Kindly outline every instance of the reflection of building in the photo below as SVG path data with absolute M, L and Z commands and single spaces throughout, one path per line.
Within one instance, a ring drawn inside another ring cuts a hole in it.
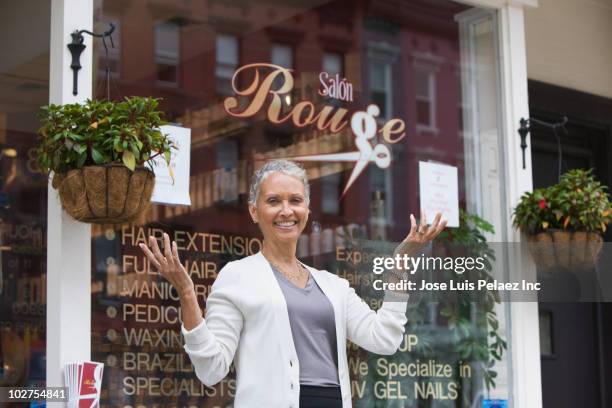
M 0 156 L 1 279 L 0 366 L 13 368 L 0 371 L 0 384 L 23 384 L 44 379 L 40 364 L 46 347 L 48 385 L 60 385 L 62 363 L 69 359 L 88 359 L 91 349 L 107 363 L 107 377 L 119 381 L 125 373 L 121 352 L 131 352 L 122 329 L 136 323 L 122 320 L 122 306 L 127 303 L 158 307 L 175 306 L 172 299 L 149 299 L 117 296 L 126 284 L 158 282 L 157 277 L 136 273 L 144 268 L 135 246 L 120 243 L 121 231 L 78 226 L 63 218 L 51 190 L 47 216 L 46 179 L 35 173 L 32 157 L 38 107 L 50 100 L 63 103 L 91 96 L 87 84 L 94 77 L 93 95 L 105 96 L 105 65 L 111 73 L 110 96 L 116 99 L 130 94 L 160 96 L 169 119 L 192 129 L 191 207 L 154 206 L 148 216 L 148 226 L 176 232 L 214 236 L 212 247 L 244 244 L 229 237 L 240 237 L 257 249 L 259 233 L 243 209 L 249 178 L 261 158 L 354 151 L 354 136 L 348 129 L 334 135 L 305 128 L 270 125 L 263 116 L 247 120 L 230 119 L 220 105 L 231 92 L 231 77 L 237 68 L 250 62 L 270 62 L 294 69 L 296 89 L 284 98 L 283 113 L 303 99 L 353 111 L 374 102 L 381 108 L 380 123 L 396 117 L 407 122 L 406 139 L 392 146 L 392 167 L 382 171 L 372 162 L 343 199 L 339 200 L 353 164 L 333 162 L 306 165 L 312 182 L 313 224 L 299 242 L 299 254 L 319 268 L 344 269 L 349 251 L 334 252 L 361 237 L 401 239 L 406 230 L 408 213 L 419 211 L 418 161 L 431 160 L 459 167 L 460 207 L 493 222 L 497 232 L 489 240 L 506 243 L 520 240 L 509 224 L 510 209 L 522 192 L 534 186 L 548 183 L 554 162 L 547 136 L 534 132 L 529 141 L 533 162 L 522 168 L 516 130 L 520 118 L 528 116 L 527 71 L 530 81 L 531 114 L 547 120 L 565 114 L 576 120 L 567 142 L 568 167 L 592 165 L 606 178 L 609 125 L 608 47 L 585 34 L 599 30 L 597 37 L 608 38 L 609 7 L 596 0 L 580 6 L 571 0 L 560 0 L 559 7 L 547 3 L 530 12 L 535 0 L 493 1 L 489 0 L 311 1 L 287 2 L 256 1 L 54 0 L 43 5 L 27 0 L 0 4 L 0 48 L 5 56 L 0 63 L 0 148 L 15 148 L 17 157 Z M 550 356 L 543 357 L 544 377 L 540 378 L 537 308 L 523 302 L 499 307 L 500 325 L 512 349 L 496 367 L 500 377 L 490 396 L 509 397 L 512 407 L 540 407 L 541 381 L 550 396 Z M 89 28 L 93 16 L 96 32 L 116 24 L 115 45 L 107 55 L 97 43 L 93 65 L 88 57 L 92 41 L 82 59 L 80 95 L 73 99 L 65 46 L 74 28 Z M 573 353 L 583 372 L 600 370 L 598 375 L 583 375 L 585 387 L 554 381 L 566 393 L 554 392 L 574 405 L 602 406 L 611 369 L 591 354 Z M 213 282 L 213 272 L 239 253 L 186 250 L 186 259 L 198 270 L 208 270 L 199 283 L 204 289 Z M 352 103 L 318 96 L 320 71 L 345 76 L 353 86 Z M 48 234 L 49 240 L 15 241 L 3 233 L 25 225 Z M 145 396 L 120 395 L 119 388 L 108 388 L 103 396 L 123 405 L 148 404 Z M 449 332 L 432 307 L 428 326 L 437 330 L 439 342 L 454 348 Z M 604 318 L 602 323 L 582 325 L 587 336 L 605 339 L 610 330 Z M 606 315 L 605 305 L 581 311 L 584 323 Z M 506 269 L 534 268 L 526 259 L 507 259 Z M 164 349 L 155 344 L 146 345 L 142 360 Z M 543 314 L 541 323 L 546 328 L 560 314 Z M 482 378 L 473 376 L 470 391 L 482 390 Z M 47 302 L 48 327 L 41 336 L 45 321 L 39 313 Z M 206 403 L 219 405 L 227 400 L 207 394 Z M 550 29 L 550 20 L 562 21 L 563 33 Z M 143 327 L 165 330 L 164 324 L 135 322 Z M 11 312 L 15 303 L 36 315 Z M 558 46 L 565 41 L 579 41 L 571 50 Z M 158 367 L 146 379 L 169 374 Z M 598 339 L 598 349 L 609 361 L 609 352 Z M 578 388 L 588 391 L 592 399 L 575 395 Z M 169 336 L 176 341 L 176 325 L 169 325 Z M 7 330 L 7 323 L 20 322 L 25 326 Z M 175 403 L 176 399 L 159 397 L 162 404 Z M 93 283 L 84 272 L 93 267 Z M 549 352 L 551 343 L 544 340 L 542 349 Z M 75 333 L 68 340 L 61 330 Z M 41 258 L 46 245 L 48 262 Z M 163 285 L 150 285 L 164 293 Z M 188 402 L 202 403 L 202 396 Z
M 238 65 L 268 61 L 293 69 L 296 81 L 295 91 L 285 99 L 289 106 L 301 100 L 311 100 L 319 106 L 331 103 L 353 110 L 373 102 L 381 108 L 381 124 L 395 116 L 407 123 L 406 143 L 396 146 L 392 170 L 383 172 L 371 165 L 343 201 L 338 200 L 351 166 L 338 163 L 308 165 L 314 185 L 313 194 L 322 196 L 313 200 L 325 222 L 335 224 L 334 217 L 367 211 L 369 204 L 362 208 L 354 198 L 380 191 L 386 195 L 387 227 L 395 230 L 396 214 L 418 206 L 418 195 L 407 193 L 416 189 L 418 160 L 433 160 L 461 166 L 463 145 L 460 132 L 462 110 L 460 90 L 458 28 L 452 18 L 465 7 L 445 1 L 408 3 L 402 5 L 400 13 L 395 13 L 391 2 L 356 3 L 340 13 L 328 5 L 312 8 L 267 6 L 238 8 L 215 3 L 205 9 L 198 5 L 154 7 L 139 2 L 125 8 L 118 2 L 106 1 L 99 10 L 98 31 L 111 21 L 118 27 L 118 47 L 109 57 L 116 87 L 111 87 L 113 98 L 135 92 L 164 97 L 162 104 L 172 120 L 192 129 L 192 154 L 209 160 L 194 160 L 192 164 L 192 192 L 198 208 L 209 208 L 212 203 L 234 201 L 246 192 L 246 183 L 253 167 L 253 154 L 266 158 L 339 152 L 354 149 L 353 136 L 348 130 L 340 136 L 321 133 L 307 129 L 298 131 L 287 126 L 270 126 L 263 118 L 253 121 L 229 120 L 220 103 L 223 96 L 231 94 L 231 78 Z M 351 105 L 318 95 L 318 73 L 323 70 L 331 74 L 339 73 L 354 85 L 355 100 Z M 423 25 L 421 11 L 435 6 L 437 10 Z M 128 36 L 122 27 L 138 28 L 140 36 Z M 105 55 L 99 47 L 99 67 L 105 66 Z M 155 60 L 155 66 L 133 62 Z M 399 239 L 402 231 L 392 231 L 393 239 Z M 200 78 L 215 78 L 213 84 Z M 97 81 L 103 83 L 104 77 L 99 74 Z
M 374 102 L 380 109 L 377 127 L 396 117 L 406 122 L 406 137 L 393 146 L 391 168 L 381 169 L 372 163 L 341 200 L 341 195 L 354 164 L 337 162 L 304 163 L 312 184 L 311 219 L 316 220 L 300 240 L 299 254 L 310 263 L 350 275 L 350 254 L 338 262 L 336 250 L 363 238 L 399 240 L 405 235 L 409 212 L 419 212 L 418 162 L 431 160 L 458 167 L 461 208 L 490 208 L 493 196 L 502 196 L 501 172 L 491 173 L 496 182 L 488 184 L 487 194 L 475 195 L 480 178 L 467 176 L 469 172 L 482 173 L 483 166 L 474 158 L 484 151 L 477 148 L 479 138 L 487 134 L 491 144 L 486 154 L 499 153 L 499 122 L 482 118 L 480 102 L 461 91 L 470 86 L 489 100 L 489 110 L 499 109 L 496 89 L 486 89 L 492 84 L 482 72 L 493 73 L 493 83 L 498 68 L 493 50 L 480 46 L 466 28 L 480 19 L 485 21 L 479 29 L 480 41 L 495 41 L 491 15 L 448 1 L 404 2 L 400 5 L 379 1 L 348 4 L 327 4 L 316 7 L 267 5 L 243 8 L 213 3 L 207 8 L 178 4 L 159 9 L 139 2 L 126 9 L 113 2 L 104 2 L 99 15 L 139 32 L 139 37 L 122 35 L 118 65 L 122 69 L 113 76 L 118 95 L 138 92 L 164 97 L 163 105 L 171 120 L 192 129 L 191 204 L 189 208 L 155 206 L 149 215 L 150 222 L 169 225 L 174 231 L 210 231 L 215 234 L 257 236 L 259 231 L 251 224 L 244 209 L 249 177 L 264 159 L 356 151 L 355 138 L 349 127 L 338 133 L 320 132 L 313 127 L 296 128 L 287 123 L 271 125 L 263 111 L 251 119 L 231 118 L 222 107 L 223 98 L 233 95 L 232 77 L 237 68 L 248 63 L 269 62 L 292 69 L 296 87 L 282 98 L 282 114 L 287 116 L 299 101 L 312 101 L 316 112 L 326 106 L 348 110 L 348 115 Z M 353 102 L 320 96 L 319 72 L 339 75 L 351 84 Z M 499 377 L 496 395 L 504 398 L 509 388 L 507 358 L 498 364 Z M 430 309 L 429 324 L 436 329 L 436 344 L 447 344 L 450 331 L 436 323 L 436 308 Z M 464 384 L 466 398 L 481 399 L 482 378 L 476 375 L 472 385 Z M 100 332 L 107 325 L 116 326 L 116 318 L 94 317 Z M 462 54 L 462 43 L 480 51 L 479 58 Z M 104 338 L 94 341 L 95 352 L 104 354 Z M 231 259 L 231 254 L 203 255 L 216 260 Z M 477 121 L 468 130 L 462 126 L 465 116 Z M 493 221 L 500 231 L 504 227 L 500 212 Z M 98 50 L 99 66 L 104 66 L 103 54 Z M 119 253 L 130 253 L 132 248 L 119 247 Z M 168 302 L 141 300 L 146 305 Z M 237 87 L 243 87 L 245 78 L 238 78 Z M 135 65 L 134 60 L 156 63 Z M 104 295 L 97 302 L 97 307 L 104 305 Z M 434 399 L 443 398 L 443 393 L 436 391 Z

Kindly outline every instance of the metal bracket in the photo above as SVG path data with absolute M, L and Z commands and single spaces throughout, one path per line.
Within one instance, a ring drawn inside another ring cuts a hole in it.
M 72 42 L 67 45 L 72 55 L 72 61 L 70 66 L 73 71 L 73 94 L 75 97 L 78 93 L 78 72 L 81 68 L 80 57 L 83 51 L 86 47 L 84 44 L 84 38 L 83 33 L 88 34 L 94 37 L 102 38 L 105 49 L 108 51 L 105 38 L 110 37 L 111 45 L 114 48 L 113 40 L 111 34 L 115 31 L 115 26 L 110 22 L 110 29 L 101 34 L 97 34 L 87 30 L 76 30 L 71 34 Z
M 523 169 L 526 169 L 525 156 L 525 151 L 527 147 L 526 139 L 531 130 L 532 125 L 538 125 L 552 129 L 557 141 L 558 149 L 558 175 L 560 179 L 562 168 L 561 170 L 562 156 L 561 142 L 556 129 L 563 129 L 564 134 L 568 134 L 567 128 L 565 126 L 568 122 L 568 118 L 564 116 L 561 122 L 551 123 L 539 120 L 531 117 L 527 119 L 523 118 L 520 119 L 520 128 L 517 130 L 521 138 L 521 142 L 520 146 L 522 150 Z

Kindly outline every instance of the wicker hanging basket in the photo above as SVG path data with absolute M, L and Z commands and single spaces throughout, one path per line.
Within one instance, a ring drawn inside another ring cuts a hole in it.
M 153 172 L 143 167 L 138 168 L 133 171 L 120 164 L 106 164 L 108 165 L 89 166 L 54 175 L 52 186 L 58 190 L 63 208 L 76 220 L 88 223 L 107 224 L 115 224 L 133 222 L 148 209 L 154 186 L 155 177 Z
M 589 270 L 594 268 L 599 253 L 603 245 L 603 239 L 600 234 L 593 232 L 578 231 L 574 232 L 559 230 L 552 230 L 528 236 L 529 248 L 535 263 L 540 271 L 549 271 L 561 269 L 565 269 L 571 271 Z

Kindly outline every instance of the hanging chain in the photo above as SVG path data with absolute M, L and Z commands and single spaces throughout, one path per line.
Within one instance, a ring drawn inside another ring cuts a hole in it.
M 78 31 L 77 35 L 82 37 L 83 33 L 89 34 L 93 37 L 101 38 L 105 52 L 105 69 L 106 91 L 106 99 L 110 101 L 110 74 L 109 55 L 108 46 L 106 42 L 107 37 L 110 39 L 111 47 L 115 48 L 113 39 L 112 34 L 115 30 L 116 26 L 112 23 L 109 23 L 110 27 L 108 30 L 101 34 L 97 34 L 92 32 L 88 30 L 82 30 Z

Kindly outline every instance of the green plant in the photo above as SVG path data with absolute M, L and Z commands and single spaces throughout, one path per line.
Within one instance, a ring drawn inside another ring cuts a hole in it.
M 494 290 L 483 289 L 476 291 L 462 291 L 455 297 L 444 296 L 441 300 L 440 315 L 448 319 L 448 325 L 452 337 L 456 346 L 455 350 L 461 360 L 482 364 L 483 376 L 487 390 L 495 387 L 495 380 L 497 373 L 494 369 L 495 362 L 502 360 L 504 352 L 507 348 L 507 341 L 499 334 L 500 326 L 495 307 L 500 301 L 498 292 Z M 494 228 L 490 223 L 478 216 L 461 211 L 459 228 L 445 230 L 436 239 L 435 244 L 450 247 L 452 251 L 457 248 L 472 258 L 484 258 L 485 269 L 468 271 L 462 277 L 468 281 L 475 283 L 479 280 L 493 281 L 491 273 L 493 267 L 491 262 L 495 260 L 495 253 L 486 240 L 485 233 L 494 233 Z M 449 281 L 457 276 L 445 276 Z
M 452 291 L 413 291 L 406 311 L 407 317 L 406 333 L 417 338 L 417 342 L 404 350 L 384 359 L 397 365 L 433 362 L 452 366 L 451 376 L 431 380 L 427 374 L 391 377 L 372 368 L 357 378 L 364 381 L 364 391 L 355 406 L 362 407 L 388 407 L 394 405 L 380 396 L 378 385 L 395 378 L 407 400 L 414 399 L 409 405 L 413 407 L 429 407 L 432 401 L 417 392 L 417 388 L 435 382 L 439 387 L 437 399 L 442 397 L 452 384 L 457 385 L 457 396 L 440 405 L 455 407 L 470 401 L 475 404 L 480 397 L 482 389 L 490 390 L 496 387 L 497 371 L 496 363 L 502 360 L 508 345 L 503 335 L 496 307 L 501 301 L 498 291 L 475 286 L 474 289 Z M 468 270 L 459 275 L 453 270 L 418 271 L 409 278 L 419 288 L 422 280 L 433 282 L 467 281 L 475 284 L 478 280 L 493 281 L 493 263 L 495 259 L 495 251 L 487 241 L 486 234 L 494 232 L 493 226 L 479 216 L 461 211 L 459 228 L 446 228 L 433 242 L 431 257 L 459 257 L 484 258 L 484 268 Z M 345 239 L 345 248 L 381 257 L 393 251 L 395 244 L 382 242 L 368 241 L 360 245 L 359 240 Z M 358 265 L 364 278 L 356 279 L 357 289 L 364 300 L 375 299 L 378 295 L 367 278 L 371 270 L 369 262 Z M 374 354 L 362 355 L 358 358 L 365 358 L 370 367 L 378 367 L 381 357 Z M 463 376 L 465 366 L 470 368 L 470 374 Z M 482 379 L 482 383 L 465 379 L 473 378 Z
M 612 221 L 612 207 L 606 191 L 607 187 L 598 182 L 592 174 L 592 170 L 574 169 L 562 175 L 559 183 L 547 188 L 534 190 L 523 195 L 513 214 L 515 227 L 528 234 L 535 234 L 551 229 L 558 229 L 574 231 L 586 231 L 593 232 L 601 230 L 605 232 L 607 224 Z
M 160 131 L 159 127 L 164 124 L 163 113 L 157 110 L 159 101 L 155 98 L 143 97 L 129 97 L 120 102 L 87 100 L 85 104 L 48 105 L 41 108 L 40 118 L 42 125 L 39 131 L 40 137 L 36 151 L 38 163 L 42 171 L 60 173 L 90 165 L 99 165 L 111 163 L 122 163 L 131 170 L 146 163 L 152 166 L 152 158 L 163 154 L 166 164 L 170 162 L 171 149 L 174 147 L 170 139 Z

